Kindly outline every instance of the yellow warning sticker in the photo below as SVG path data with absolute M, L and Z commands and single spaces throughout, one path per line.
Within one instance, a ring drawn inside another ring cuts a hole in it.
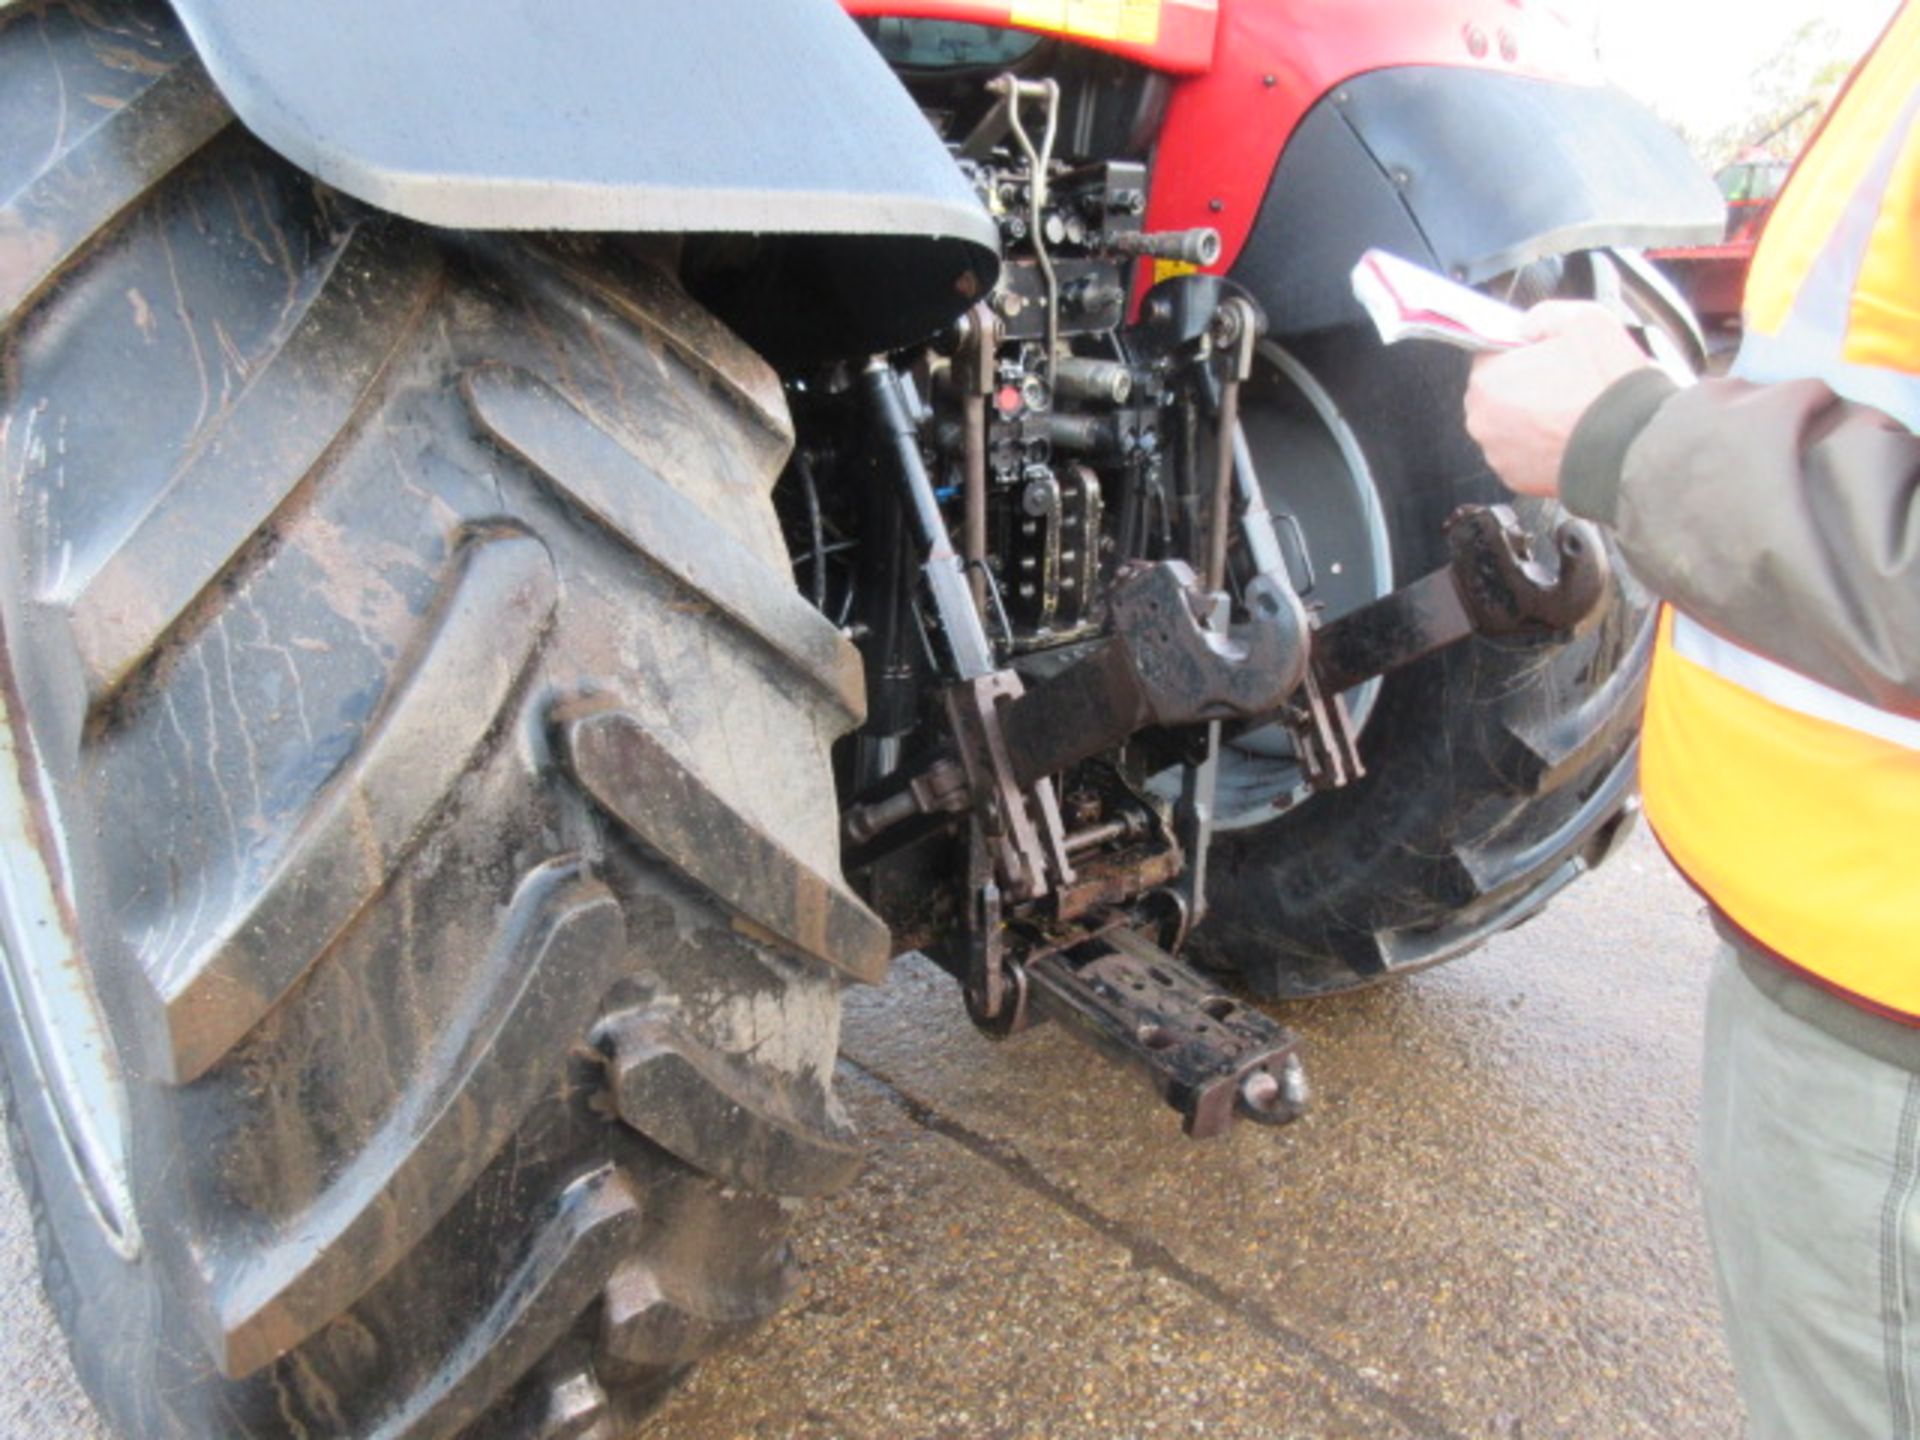
M 1155 260 L 1153 271 L 1153 283 L 1157 284 L 1171 278 L 1198 273 L 1199 267 L 1188 262 L 1165 259 Z
M 1077 37 L 1146 45 L 1158 42 L 1163 0 L 1010 0 L 1010 23 Z

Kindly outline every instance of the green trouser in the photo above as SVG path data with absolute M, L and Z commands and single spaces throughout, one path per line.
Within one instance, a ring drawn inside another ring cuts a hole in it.
M 1717 960 L 1708 1000 L 1701 1148 L 1702 1181 L 1725 1322 L 1752 1436 L 1838 1440 L 1916 1437 L 1920 1405 L 1920 1184 L 1920 1033 L 1858 1009 L 1790 975 L 1776 963 L 1727 946 Z

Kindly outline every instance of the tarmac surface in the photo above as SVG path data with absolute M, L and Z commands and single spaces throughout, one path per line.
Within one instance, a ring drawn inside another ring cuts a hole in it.
M 1196 1436 L 1294 1440 L 1349 1438 L 1729 1437 L 1740 1430 L 1696 1202 L 1692 1162 L 1701 1003 L 1713 942 L 1699 905 L 1643 833 L 1534 921 L 1462 961 L 1358 994 L 1278 1010 L 1303 1035 L 1318 1106 L 1309 1119 L 1277 1132 L 1242 1125 L 1221 1141 L 1189 1143 L 1146 1087 L 1049 1026 L 996 1046 L 967 1024 L 950 981 L 922 961 L 904 961 L 884 990 L 850 992 L 843 1047 L 842 1094 L 872 1142 L 871 1166 L 850 1192 L 806 1211 L 796 1236 L 808 1277 L 789 1311 L 734 1353 L 703 1367 L 642 1433 L 649 1440 L 803 1437 L 815 1440 L 1005 1440 Z M 0 1435 L 106 1440 L 78 1391 L 35 1280 L 28 1223 L 10 1175 L 0 1189 Z

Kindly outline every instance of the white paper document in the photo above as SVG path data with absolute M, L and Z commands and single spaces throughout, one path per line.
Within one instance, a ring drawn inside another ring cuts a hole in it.
M 1522 312 L 1418 265 L 1376 248 L 1362 254 L 1351 275 L 1354 294 L 1373 322 L 1385 344 L 1408 338 L 1433 339 L 1472 351 L 1491 351 L 1513 348 L 1524 343 L 1520 327 Z

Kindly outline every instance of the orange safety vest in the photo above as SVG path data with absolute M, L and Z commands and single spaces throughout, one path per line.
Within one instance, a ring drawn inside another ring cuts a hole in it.
M 1803 676 L 1669 608 L 1662 617 L 1643 734 L 1642 785 L 1648 818 L 1669 855 L 1718 909 L 1761 945 L 1823 983 L 1875 1008 L 1920 1023 L 1920 720 L 1878 708 Z M 1909 0 L 1849 85 L 1787 184 L 1762 236 L 1746 285 L 1743 344 L 1732 374 L 1761 383 L 1809 377 L 1920 430 L 1920 4 Z

